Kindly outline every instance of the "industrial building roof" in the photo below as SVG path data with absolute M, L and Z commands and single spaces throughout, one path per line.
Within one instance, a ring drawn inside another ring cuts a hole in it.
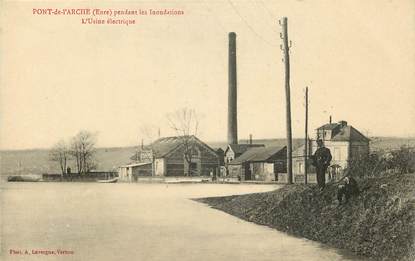
M 240 156 L 235 159 L 228 164 L 232 165 L 238 165 L 244 162 L 266 162 L 273 161 L 278 158 L 285 159 L 286 157 L 286 146 L 282 147 L 257 147 L 251 148 L 249 149 Z
M 127 167 L 135 167 L 147 165 L 152 163 L 150 162 L 144 162 L 142 163 L 133 163 L 121 166 L 119 166 L 124 168 Z
M 177 147 L 181 144 L 182 144 L 181 139 L 181 138 L 176 136 L 174 137 L 167 137 L 161 138 L 155 141 L 149 146 L 153 151 L 156 157 L 162 157 L 164 156 Z
M 156 158 L 160 158 L 164 157 L 179 146 L 183 144 L 186 137 L 184 136 L 175 136 L 171 137 L 167 137 L 161 138 L 153 142 L 148 148 L 149 149 L 153 150 L 153 154 L 154 153 Z M 189 136 L 186 136 L 190 139 L 192 139 L 197 143 L 203 146 L 212 152 L 216 154 L 216 153 L 213 149 L 193 135 Z
M 256 147 L 265 147 L 264 144 L 229 144 L 227 150 L 229 149 L 229 146 L 235 154 L 239 154 L 239 155 L 247 151 L 248 149 Z

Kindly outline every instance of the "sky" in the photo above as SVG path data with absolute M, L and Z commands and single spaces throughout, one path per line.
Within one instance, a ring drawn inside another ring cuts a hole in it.
M 366 135 L 415 137 L 415 2 L 411 0 L 325 1 L 271 1 L 263 0 L 241 1 L 236 0 L 218 1 L 89 1 L 79 2 L 11 1 L 3 0 L 1 4 L 0 77 L 0 149 L 48 148 L 61 139 L 69 139 L 82 129 L 98 133 L 98 147 L 138 145 L 144 136 L 141 130 L 146 126 L 160 128 L 161 136 L 175 135 L 169 126 L 166 115 L 182 108 L 194 108 L 200 116 L 199 137 L 205 141 L 225 141 L 227 136 L 228 32 L 237 33 L 238 111 L 238 137 L 245 140 L 252 133 L 254 138 L 282 138 L 286 137 L 285 112 L 284 68 L 282 58 L 279 19 L 285 15 L 288 19 L 288 32 L 292 45 L 290 52 L 291 66 L 291 100 L 294 137 L 304 137 L 304 88 L 309 85 L 309 125 L 311 137 L 314 129 L 328 122 L 330 114 L 334 121 L 345 120 Z M 98 18 L 107 20 L 108 16 L 74 15 L 33 15 L 33 8 L 98 8 L 104 10 L 165 10 L 180 10 L 185 13 L 179 16 L 125 15 L 119 19 L 135 19 L 135 25 L 82 24 L 81 18 Z

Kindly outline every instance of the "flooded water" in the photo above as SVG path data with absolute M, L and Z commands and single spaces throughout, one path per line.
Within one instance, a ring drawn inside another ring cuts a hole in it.
M 290 236 L 284 233 L 262 226 L 247 222 L 189 199 L 200 197 L 239 194 L 266 191 L 278 188 L 272 185 L 179 184 L 110 184 L 88 183 L 2 183 L 1 188 L 2 256 L 1 260 L 172 260 L 213 260 L 217 261 L 240 260 L 285 260 L 333 261 L 340 260 L 364 260 L 349 256 L 315 242 Z

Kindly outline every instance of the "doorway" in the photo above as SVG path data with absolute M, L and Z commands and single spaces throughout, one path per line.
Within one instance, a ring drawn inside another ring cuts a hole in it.
M 250 167 L 250 165 L 247 161 L 247 163 L 244 163 L 245 180 L 252 180 L 252 175 Z

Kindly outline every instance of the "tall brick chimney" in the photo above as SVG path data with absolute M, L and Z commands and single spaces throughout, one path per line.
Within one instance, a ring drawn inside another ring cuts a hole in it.
M 228 77 L 228 144 L 238 144 L 237 123 L 237 79 L 236 56 L 236 34 L 233 32 L 229 32 L 229 54 Z

